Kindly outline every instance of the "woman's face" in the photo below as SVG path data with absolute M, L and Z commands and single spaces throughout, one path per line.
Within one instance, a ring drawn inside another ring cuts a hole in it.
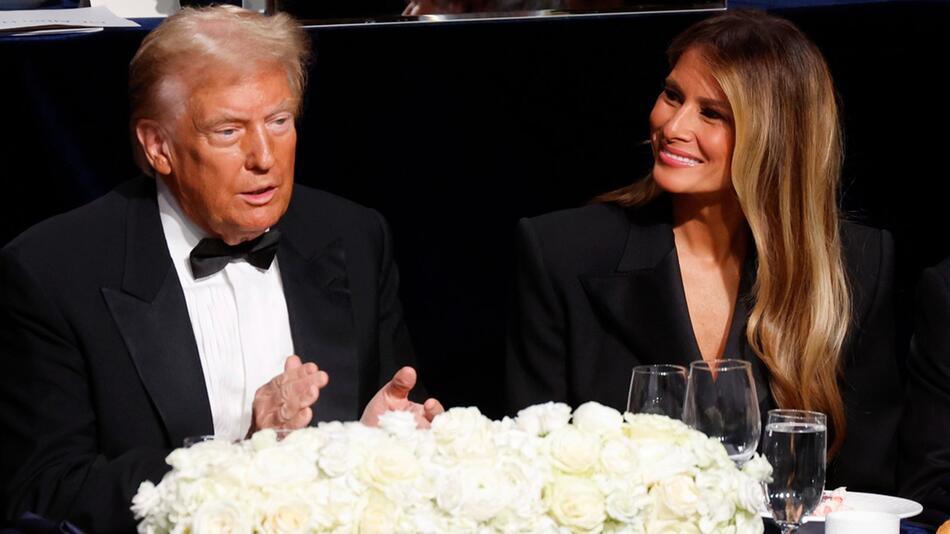
M 735 135 L 731 108 L 720 86 L 696 49 L 691 47 L 681 56 L 666 80 L 664 89 L 658 97 L 650 116 L 651 140 L 655 162 L 652 175 L 655 181 L 664 191 L 677 194 L 705 194 L 732 191 L 731 166 Z

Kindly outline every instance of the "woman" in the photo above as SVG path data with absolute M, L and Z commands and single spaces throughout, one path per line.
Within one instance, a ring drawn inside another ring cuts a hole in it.
M 751 360 L 762 412 L 775 407 L 819 410 L 829 415 L 829 487 L 847 483 L 851 489 L 894 493 L 895 431 L 901 412 L 901 385 L 895 356 L 891 299 L 892 241 L 884 232 L 838 220 L 837 191 L 842 145 L 832 78 L 818 49 L 790 22 L 755 12 L 729 12 L 697 23 L 675 39 L 668 52 L 672 70 L 649 118 L 655 164 L 648 178 L 600 197 L 590 206 L 520 221 L 516 308 L 510 329 L 507 388 L 511 411 L 536 402 L 559 400 L 575 405 L 590 399 L 623 409 L 631 366 L 655 363 L 687 364 L 697 359 L 740 358 Z

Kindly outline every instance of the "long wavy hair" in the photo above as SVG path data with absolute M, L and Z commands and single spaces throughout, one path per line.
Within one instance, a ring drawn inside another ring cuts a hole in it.
M 735 122 L 735 143 L 731 169 L 733 186 L 756 246 L 758 263 L 753 305 L 746 332 L 749 343 L 769 370 L 772 395 L 779 406 L 825 412 L 829 418 L 830 457 L 840 449 L 847 428 L 838 380 L 842 362 L 842 352 L 851 316 L 851 302 L 841 250 L 837 191 L 842 159 L 842 142 L 836 95 L 828 67 L 817 47 L 790 22 L 752 10 L 726 13 L 698 22 L 674 39 L 667 53 L 671 68 L 687 50 L 698 50 L 730 102 Z M 595 201 L 614 202 L 626 207 L 646 204 L 663 192 L 649 176 L 630 185 L 598 197 Z

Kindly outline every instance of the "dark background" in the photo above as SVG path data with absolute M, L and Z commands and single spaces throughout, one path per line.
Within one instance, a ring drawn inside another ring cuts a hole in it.
M 431 391 L 448 405 L 478 405 L 490 416 L 500 416 L 505 320 L 512 264 L 512 232 L 518 218 L 583 204 L 595 194 L 628 183 L 649 169 L 649 155 L 638 143 L 647 137 L 647 116 L 667 71 L 663 50 L 672 37 L 704 14 L 665 14 L 406 24 L 370 24 L 311 29 L 317 54 L 298 142 L 297 182 L 324 188 L 380 210 L 392 224 L 402 276 L 402 295 L 423 378 Z M 944 158 L 950 146 L 950 92 L 944 78 L 950 46 L 950 5 L 944 3 L 898 2 L 775 11 L 799 24 L 825 52 L 842 97 L 847 146 L 842 200 L 849 217 L 892 230 L 897 238 L 900 282 L 906 298 L 920 269 L 950 254 L 944 214 L 943 184 L 950 176 Z M 115 30 L 79 36 L 0 39 L 0 98 L 3 122 L 0 146 L 0 181 L 3 185 L 0 245 L 42 219 L 90 201 L 136 173 L 130 157 L 125 87 L 128 62 L 145 30 Z M 900 309 L 905 334 L 911 328 L 905 308 Z

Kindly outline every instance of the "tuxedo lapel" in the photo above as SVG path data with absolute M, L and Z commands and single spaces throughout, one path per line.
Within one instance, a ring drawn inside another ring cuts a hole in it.
M 185 437 L 213 433 L 213 423 L 202 369 L 182 289 L 169 255 L 162 230 L 156 199 L 154 183 L 149 179 L 142 179 L 141 187 L 130 194 L 127 221 L 125 268 L 121 289 L 103 287 L 102 293 L 128 349 L 138 373 L 166 428 L 170 446 L 180 446 Z
M 314 421 L 353 420 L 359 417 L 360 402 L 358 396 L 360 376 L 344 245 L 342 239 L 329 233 L 325 228 L 308 228 L 295 216 L 294 204 L 279 225 L 282 235 L 277 255 L 289 317 L 295 352 L 304 361 L 314 362 L 330 375 L 330 383 L 314 407 Z
M 615 332 L 641 364 L 673 363 L 687 365 L 700 357 L 691 326 L 674 244 L 668 209 L 661 203 L 660 209 L 647 209 L 638 214 L 641 218 L 632 220 L 623 254 L 614 272 L 581 275 L 581 281 L 595 312 L 608 331 Z

